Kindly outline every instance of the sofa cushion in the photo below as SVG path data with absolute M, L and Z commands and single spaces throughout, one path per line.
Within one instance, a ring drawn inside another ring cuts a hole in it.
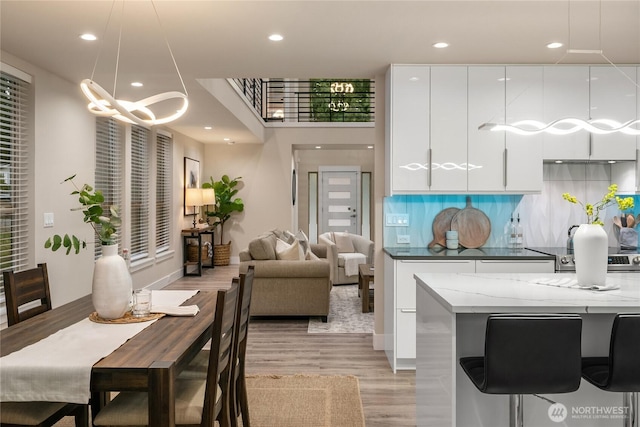
M 355 252 L 355 249 L 353 243 L 349 234 L 345 233 L 335 232 L 333 235 L 334 241 L 336 245 L 338 253 L 351 253 Z
M 248 245 L 248 249 L 251 256 L 255 260 L 273 260 L 277 259 L 275 250 L 276 246 L 276 241 L 277 239 L 275 235 L 271 233 L 269 233 L 252 240 Z
M 281 239 L 277 239 L 276 246 L 276 256 L 278 260 L 286 260 L 297 261 L 304 260 L 304 255 L 298 241 L 294 239 L 293 243 L 289 244 Z
M 310 251 L 310 245 L 308 239 L 308 238 L 304 232 L 300 229 L 296 234 L 295 237 L 299 242 L 301 247 L 302 247 L 305 257 L 305 259 Z

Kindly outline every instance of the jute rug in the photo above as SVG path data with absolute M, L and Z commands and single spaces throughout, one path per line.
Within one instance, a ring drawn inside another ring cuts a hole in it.
M 354 376 L 336 376 L 302 375 L 289 376 L 267 375 L 257 375 L 247 376 L 247 381 L 251 427 L 365 427 L 363 408 L 360 395 L 358 378 Z M 54 427 L 73 427 L 73 418 L 66 417 Z
M 362 313 L 362 302 L 358 294 L 358 284 L 351 285 L 337 285 L 332 288 L 330 295 L 330 312 L 328 318 L 328 322 L 323 323 L 320 317 L 309 317 L 308 333 L 373 333 L 374 327 L 374 312 Z
M 251 423 L 252 427 L 365 427 L 364 415 L 360 395 L 358 378 L 354 376 L 335 376 L 301 375 L 289 376 L 262 375 L 247 377 L 247 385 Z

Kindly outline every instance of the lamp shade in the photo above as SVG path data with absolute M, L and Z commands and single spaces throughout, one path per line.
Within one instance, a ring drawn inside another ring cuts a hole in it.
M 203 206 L 203 199 L 202 190 L 198 188 L 187 188 L 185 192 L 185 206 Z
M 202 188 L 203 201 L 203 205 L 207 206 L 210 205 L 215 205 L 215 190 L 212 188 L 204 188 L 203 190 Z

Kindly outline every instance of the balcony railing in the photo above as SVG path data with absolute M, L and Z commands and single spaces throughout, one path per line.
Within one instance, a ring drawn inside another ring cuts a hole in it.
M 364 79 L 313 79 L 309 80 L 287 79 L 232 79 L 235 85 L 255 111 L 265 122 L 299 122 L 316 123 L 339 122 L 361 123 L 375 122 L 375 85 L 373 80 Z

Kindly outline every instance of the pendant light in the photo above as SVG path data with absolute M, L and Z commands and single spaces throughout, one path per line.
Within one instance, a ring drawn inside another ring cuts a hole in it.
M 556 120 L 546 123 L 535 120 L 523 120 L 510 124 L 484 123 L 479 126 L 478 130 L 505 131 L 521 135 L 535 135 L 541 133 L 546 133 L 556 135 L 567 135 L 584 130 L 593 134 L 603 135 L 615 133 L 621 133 L 640 137 L 640 131 L 637 127 L 640 122 L 639 118 L 622 123 L 612 119 L 593 119 L 587 120 L 580 118 L 570 117 Z M 597 54 L 629 81 L 636 87 L 640 87 L 636 82 L 616 66 L 609 58 L 605 56 L 601 48 L 602 0 L 599 1 L 599 16 L 598 39 L 600 49 L 571 49 L 571 24 L 570 20 L 571 10 L 571 1 L 568 1 L 568 41 L 569 47 L 566 52 L 554 65 L 558 65 L 568 54 Z
M 119 32 L 113 87 L 114 92 L 110 93 L 93 80 L 100 54 L 96 59 L 91 77 L 83 80 L 80 85 L 82 91 L 89 101 L 88 108 L 90 112 L 98 116 L 111 117 L 127 123 L 140 125 L 148 128 L 155 125 L 165 124 L 177 119 L 185 113 L 188 107 L 187 91 L 171 48 L 165 35 L 164 40 L 174 65 L 175 70 L 182 85 L 183 92 L 173 91 L 158 94 L 136 101 L 116 99 L 116 91 L 122 36 L 122 29 L 124 18 L 124 7 L 125 1 L 123 0 L 121 22 Z M 181 106 L 175 113 L 162 117 L 157 117 L 152 109 L 154 105 L 173 99 L 181 100 Z M 154 1 L 150 0 L 159 26 L 162 31 L 160 20 Z M 111 20 L 115 3 L 114 0 L 111 9 L 105 30 L 105 34 Z

